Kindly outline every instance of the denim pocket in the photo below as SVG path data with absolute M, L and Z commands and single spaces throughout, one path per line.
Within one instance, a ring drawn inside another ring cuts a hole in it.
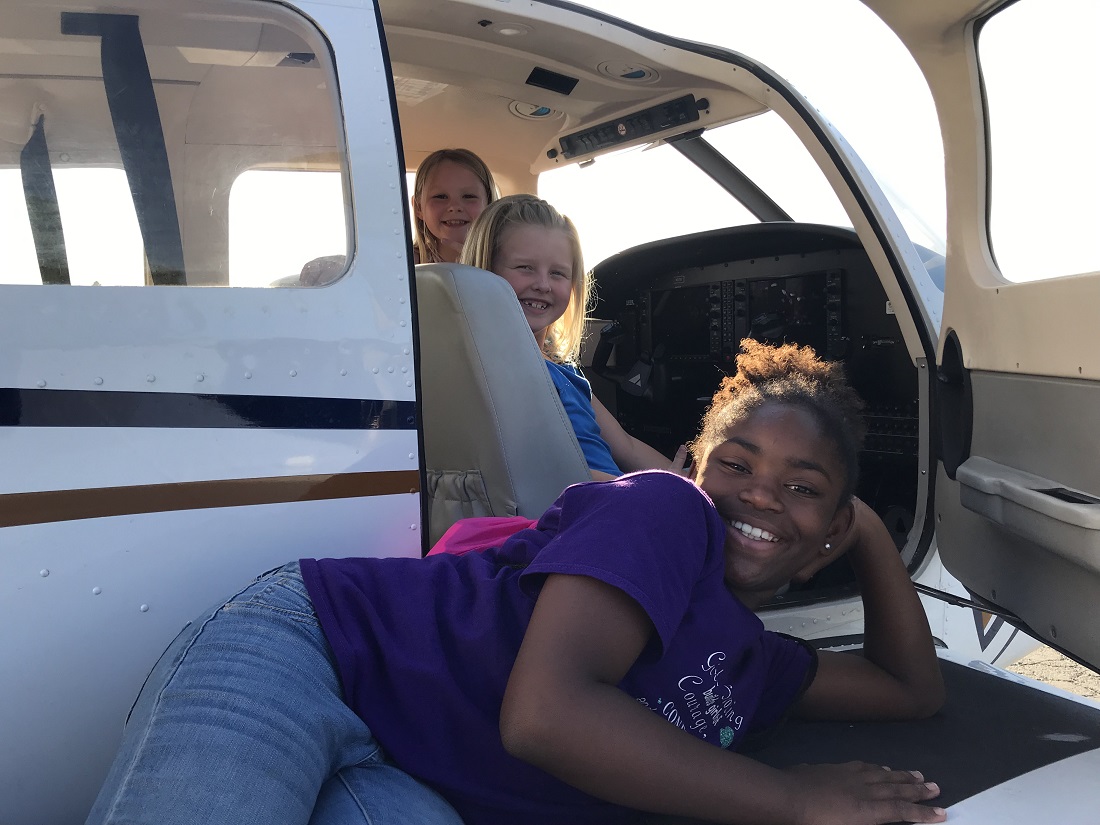
M 257 581 L 226 603 L 223 609 L 230 610 L 245 607 L 260 607 L 274 610 L 317 625 L 318 621 L 301 574 L 298 562 L 291 562 L 261 576 Z

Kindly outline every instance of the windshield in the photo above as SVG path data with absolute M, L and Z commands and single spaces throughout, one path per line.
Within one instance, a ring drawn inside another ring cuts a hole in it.
M 574 164 L 542 174 L 539 179 L 539 195 L 555 205 L 576 224 L 582 243 L 585 266 L 589 268 L 610 256 L 639 244 L 695 232 L 756 221 L 753 215 L 692 163 L 667 144 L 647 147 L 637 147 L 600 157 L 592 164 L 580 165 Z
M 622 0 L 587 0 L 581 4 L 667 34 L 740 51 L 784 77 L 837 127 L 864 161 L 892 204 L 913 242 L 942 254 L 945 249 L 946 222 L 942 144 L 930 92 L 912 57 L 889 28 L 857 0 L 839 0 L 826 4 L 809 0 L 776 0 L 765 4 L 743 0 L 700 0 L 679 6 L 672 16 L 666 6 Z M 852 225 L 815 163 L 778 116 L 768 114 L 706 132 L 705 137 L 796 221 Z M 701 199 L 729 197 L 709 179 L 703 185 L 683 177 L 680 209 L 697 215 L 692 232 L 717 226 L 717 211 L 689 206 Z M 612 244 L 605 234 L 618 235 L 619 228 L 603 229 L 602 247 L 586 248 L 586 264 L 596 264 Z M 558 203 L 553 173 L 540 178 L 540 193 Z M 757 220 L 742 209 L 738 224 Z M 579 202 L 591 203 L 595 198 L 574 194 Z M 616 203 L 636 203 L 616 196 Z M 594 169 L 611 159 L 599 158 Z
M 711 229 L 757 222 L 756 216 L 671 145 L 653 144 L 598 157 L 593 163 L 581 166 L 575 164 L 543 174 L 539 180 L 539 194 L 558 207 L 576 223 L 582 240 L 586 265 L 590 267 L 609 256 L 639 244 Z M 795 221 L 847 226 L 851 225 L 837 197 L 803 145 L 777 115 L 770 113 L 707 131 L 703 138 L 774 200 Z M 615 193 L 610 201 L 605 193 Z
M 795 221 L 851 226 L 850 221 L 831 186 L 804 146 L 777 114 L 769 112 L 750 119 L 729 124 L 706 132 L 704 138 L 764 191 Z

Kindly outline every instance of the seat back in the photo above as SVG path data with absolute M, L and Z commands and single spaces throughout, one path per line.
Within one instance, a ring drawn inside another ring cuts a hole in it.
M 504 279 L 483 270 L 456 264 L 425 264 L 416 266 L 416 280 L 425 458 L 429 507 L 429 537 L 432 544 L 458 519 L 475 516 L 521 516 L 537 518 L 569 484 L 592 479 L 589 470 L 541 354 L 511 286 Z

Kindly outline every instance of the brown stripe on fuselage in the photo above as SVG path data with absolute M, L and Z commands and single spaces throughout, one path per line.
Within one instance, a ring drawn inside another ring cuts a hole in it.
M 0 527 L 149 513 L 282 503 L 417 493 L 420 489 L 419 473 L 414 470 L 406 470 L 200 481 L 159 484 L 0 494 Z

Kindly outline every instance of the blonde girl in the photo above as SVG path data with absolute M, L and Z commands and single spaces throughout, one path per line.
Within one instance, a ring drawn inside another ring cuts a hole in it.
M 414 220 L 414 263 L 457 262 L 470 226 L 487 206 L 500 196 L 489 168 L 477 155 L 466 149 L 441 149 L 429 155 L 417 169 L 412 197 Z
M 595 479 L 605 479 L 632 471 L 655 468 L 680 470 L 683 466 L 687 448 L 681 448 L 674 461 L 626 433 L 616 419 L 591 392 L 591 387 L 576 366 L 591 292 L 591 279 L 584 267 L 578 233 L 572 222 L 547 202 L 531 195 L 514 195 L 500 199 L 487 208 L 469 231 L 460 262 L 488 270 L 504 278 L 513 287 L 532 331 L 544 355 L 550 373 Z

